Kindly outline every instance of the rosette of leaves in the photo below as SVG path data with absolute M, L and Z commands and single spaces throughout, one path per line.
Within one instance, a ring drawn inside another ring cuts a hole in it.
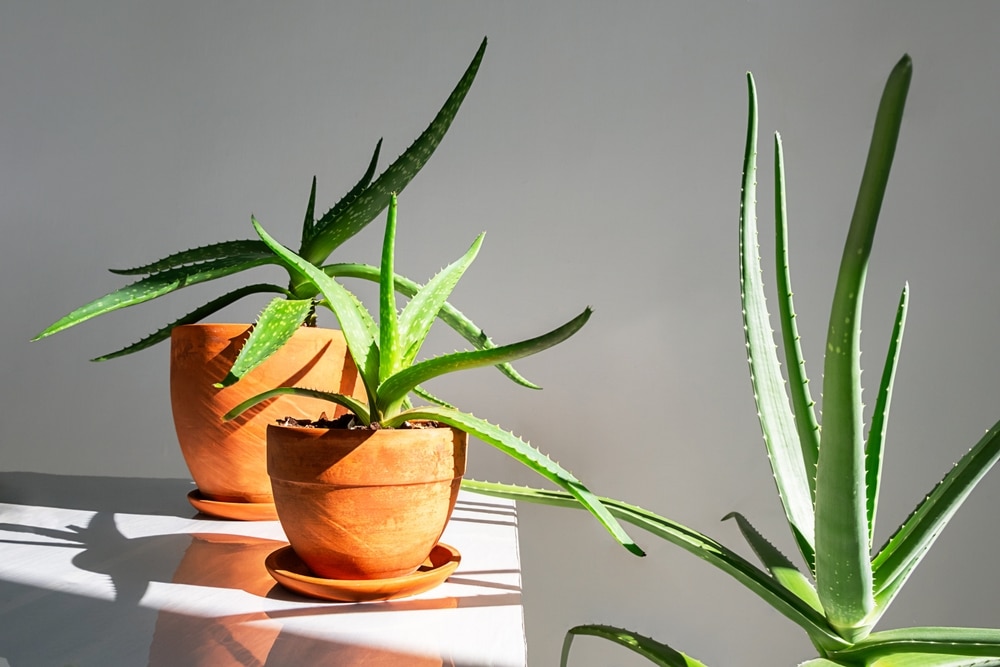
M 486 442 L 562 488 L 583 507 L 589 510 L 622 545 L 637 555 L 644 555 L 600 501 L 571 473 L 519 437 L 487 421 L 461 411 L 423 391 L 418 393 L 434 405 L 414 407 L 408 397 L 419 385 L 443 374 L 518 360 L 553 346 L 575 334 L 592 315 L 589 308 L 558 328 L 534 338 L 485 350 L 458 351 L 417 362 L 417 356 L 439 311 L 478 252 L 485 235 L 478 236 L 468 251 L 418 289 L 402 310 L 398 312 L 393 285 L 397 205 L 394 193 L 390 198 L 380 266 L 378 323 L 355 296 L 317 266 L 274 240 L 254 218 L 253 225 L 262 240 L 287 267 L 316 288 L 320 296 L 318 303 L 335 314 L 365 389 L 365 402 L 350 396 L 298 387 L 279 387 L 256 395 L 232 409 L 224 418 L 231 419 L 260 402 L 279 395 L 296 394 L 328 400 L 349 409 L 359 423 L 394 429 L 411 420 L 429 420 L 451 426 Z
M 486 48 L 485 38 L 469 66 L 430 125 L 382 174 L 375 178 L 381 145 L 379 141 L 363 177 L 323 216 L 315 218 L 316 181 L 314 177 L 299 241 L 298 254 L 328 274 L 378 281 L 378 267 L 362 264 L 339 263 L 324 265 L 332 252 L 366 226 L 386 208 L 391 193 L 401 191 L 422 168 L 445 136 L 476 76 Z M 38 334 L 33 340 L 41 339 L 101 315 L 157 299 L 180 289 L 269 265 L 282 265 L 258 238 L 223 242 L 183 251 L 131 269 L 111 269 L 113 273 L 142 278 L 74 310 Z M 277 294 L 260 313 L 253 332 L 222 384 L 231 385 L 278 350 L 302 324 L 315 325 L 314 297 L 316 293 L 313 285 L 290 270 L 288 286 L 260 282 L 243 286 L 213 300 L 130 345 L 93 360 L 102 361 L 134 353 L 168 339 L 174 326 L 196 323 L 250 294 Z M 477 347 L 490 349 L 493 345 L 486 335 L 458 310 L 445 303 L 439 314 L 444 321 Z M 409 297 L 417 290 L 417 283 L 396 275 L 395 288 Z M 500 369 L 516 382 L 536 389 L 507 364 Z
M 783 154 L 780 136 L 775 134 L 775 225 L 778 308 L 788 382 L 782 375 L 765 300 L 757 242 L 756 211 L 757 100 L 753 76 L 748 74 L 749 114 L 740 215 L 740 271 L 744 327 L 752 384 L 761 426 L 778 492 L 802 565 L 783 555 L 739 513 L 730 514 L 760 561 L 758 567 L 711 538 L 661 516 L 617 500 L 601 499 L 613 515 L 671 542 L 730 574 L 806 632 L 820 655 L 800 667 L 964 667 L 1000 665 L 1000 629 L 920 627 L 873 632 L 874 627 L 965 499 L 1000 457 L 1000 422 L 994 425 L 938 483 L 883 545 L 874 549 L 873 538 L 882 475 L 888 413 L 908 305 L 908 287 L 902 290 L 872 416 L 866 435 L 861 397 L 860 338 L 861 305 L 870 252 L 895 150 L 912 73 L 911 59 L 904 55 L 889 76 L 877 114 L 870 148 L 836 283 L 829 324 L 824 367 L 822 429 L 810 394 L 796 324 L 789 270 Z M 702 666 L 700 662 L 657 641 L 620 627 L 584 624 L 568 631 L 561 661 L 565 667 L 573 638 L 584 634 L 605 638 L 667 667 Z M 476 491 L 521 500 L 571 507 L 577 502 L 563 493 L 468 481 L 465 486 Z

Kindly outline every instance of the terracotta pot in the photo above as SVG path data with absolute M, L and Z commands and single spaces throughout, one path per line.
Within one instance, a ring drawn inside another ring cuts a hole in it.
M 317 576 L 334 579 L 381 579 L 409 575 L 423 563 L 442 534 L 453 510 L 465 468 L 468 435 L 453 428 L 358 430 L 298 428 L 272 425 L 268 427 L 267 463 L 279 520 L 295 552 Z
M 231 387 L 216 389 L 213 385 L 225 376 L 250 332 L 247 324 L 198 324 L 175 327 L 172 331 L 170 377 L 174 423 L 182 453 L 199 491 L 209 500 L 233 503 L 273 503 L 266 467 L 266 426 L 283 417 L 314 418 L 324 411 L 332 418 L 336 413 L 334 404 L 310 398 L 282 396 L 263 403 L 230 422 L 224 422 L 221 416 L 246 399 L 274 387 L 295 385 L 364 397 L 364 392 L 341 332 L 337 330 L 303 327 L 275 354 Z

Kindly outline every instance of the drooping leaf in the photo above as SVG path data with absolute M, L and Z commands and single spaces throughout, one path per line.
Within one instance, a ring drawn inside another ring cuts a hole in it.
M 227 387 L 236 383 L 244 376 L 269 358 L 287 342 L 303 324 L 313 311 L 314 304 L 312 299 L 300 299 L 276 298 L 271 301 L 259 315 L 246 342 L 239 352 L 229 372 L 216 386 Z
M 276 293 L 290 296 L 288 290 L 279 286 L 261 283 L 246 286 L 233 291 L 215 299 L 136 342 L 117 351 L 94 358 L 92 361 L 104 361 L 123 356 L 145 349 L 170 338 L 172 330 L 178 326 L 196 323 L 247 295 L 259 293 Z
M 814 408 L 815 403 L 811 396 L 797 327 L 790 273 L 788 243 L 786 190 L 785 185 L 784 158 L 780 134 L 775 133 L 775 199 L 776 275 L 780 324 L 795 422 L 802 451 L 803 463 L 813 500 L 815 496 L 815 479 L 820 437 L 820 431 Z M 808 563 L 811 569 L 814 563 Z
M 561 667 L 567 667 L 569 663 L 569 653 L 575 636 L 594 636 L 610 641 L 628 649 L 661 667 L 706 667 L 703 663 L 673 649 L 669 646 L 650 638 L 626 629 L 607 625 L 591 624 L 573 627 L 568 631 L 563 644 L 560 663 Z
M 497 346 L 490 338 L 466 316 L 449 303 L 445 303 L 438 313 L 440 319 L 478 349 L 490 349 Z M 351 277 L 376 282 L 380 279 L 380 270 L 372 265 L 348 263 L 339 263 L 322 267 L 325 273 L 333 277 Z M 398 274 L 395 277 L 395 290 L 406 297 L 413 297 L 418 291 L 421 285 Z M 496 367 L 513 381 L 522 386 L 533 389 L 541 389 L 538 385 L 527 380 L 508 364 L 500 364 Z
M 474 58 L 439 112 L 422 134 L 366 189 L 335 215 L 327 214 L 316 224 L 314 235 L 302 252 L 302 256 L 312 264 L 321 264 L 335 249 L 362 229 L 387 207 L 391 193 L 400 193 L 426 163 L 440 143 L 456 115 L 477 74 L 487 43 L 485 37 Z
M 267 258 L 270 254 L 267 248 L 258 240 L 238 240 L 217 243 L 177 252 L 159 260 L 140 266 L 128 269 L 108 269 L 113 273 L 120 275 L 144 275 L 210 260 L 241 258 L 249 259 L 254 257 Z
M 741 514 L 737 512 L 733 512 L 725 516 L 722 520 L 734 519 L 744 537 L 764 566 L 780 584 L 812 607 L 816 612 L 823 613 L 815 588 L 810 579 L 803 574 L 785 555 L 772 544 Z
M 247 410 L 262 402 L 281 395 L 294 395 L 322 399 L 343 406 L 352 412 L 365 425 L 370 424 L 370 415 L 367 407 L 363 402 L 346 395 L 299 387 L 281 387 L 263 392 L 248 399 L 233 408 L 222 417 L 227 421 L 234 419 Z
M 380 408 L 391 403 L 406 395 L 416 386 L 436 377 L 452 372 L 494 365 L 503 362 L 508 362 L 529 356 L 562 342 L 577 332 L 588 320 L 592 312 L 588 307 L 582 313 L 563 325 L 543 335 L 520 342 L 482 350 L 462 351 L 443 355 L 419 362 L 403 370 L 389 378 L 378 387 L 378 399 Z
M 442 407 L 416 407 L 384 421 L 383 425 L 391 428 L 413 419 L 426 419 L 441 422 L 459 429 L 496 448 L 538 474 L 564 489 L 594 516 L 620 544 L 635 555 L 644 556 L 644 552 L 628 535 L 599 499 L 588 490 L 575 476 L 543 453 L 513 434 L 474 416 L 454 409 Z
M 899 357 L 900 347 L 904 330 L 908 300 L 908 285 L 904 285 L 899 303 L 873 414 L 872 422 L 865 451 L 866 488 L 867 498 L 867 512 L 869 528 L 869 548 L 872 547 L 883 463 L 883 453 L 894 379 Z
M 756 203 L 757 105 L 755 82 L 748 72 L 748 124 L 746 149 L 744 161 L 740 216 L 740 267 L 744 328 L 751 378 L 760 424 L 780 498 L 793 535 L 804 558 L 811 568 L 814 558 L 814 527 L 812 495 L 794 418 L 785 390 L 765 300 L 757 240 Z
M 823 393 L 823 427 L 816 484 L 816 572 L 817 588 L 825 611 L 832 624 L 848 639 L 863 639 L 872 625 L 868 617 L 875 607 L 869 549 L 861 388 L 860 341 L 862 298 L 870 253 L 899 133 L 913 66 L 908 56 L 904 56 L 889 75 L 879 106 L 868 155 L 838 274 L 831 311 L 825 355 Z
M 926 554 L 952 517 L 979 482 L 1000 458 L 1000 421 L 998 421 L 971 450 L 967 452 L 936 486 L 885 544 L 872 561 L 875 585 L 875 596 L 880 615 L 886 610 L 912 572 Z
M 357 298 L 318 268 L 279 243 L 264 230 L 256 220 L 252 219 L 253 226 L 261 238 L 284 263 L 287 267 L 304 275 L 315 284 L 329 303 L 338 321 L 348 347 L 366 389 L 370 406 L 375 406 L 379 360 L 377 328 L 371 316 Z
M 965 665 L 1000 665 L 1000 629 L 933 627 L 914 627 L 873 633 L 852 646 L 834 651 L 832 657 L 840 659 L 857 661 L 867 665 L 878 665 L 882 667 L 922 666 Z M 967 659 L 973 657 L 980 658 L 974 662 Z
M 193 265 L 180 267 L 158 272 L 108 294 L 78 308 L 55 322 L 32 339 L 36 341 L 100 315 L 148 301 L 188 286 L 213 280 L 267 264 L 277 263 L 274 256 L 250 258 L 241 256 L 212 260 Z
M 806 603 L 782 586 L 767 573 L 715 540 L 669 519 L 644 509 L 614 499 L 601 497 L 601 502 L 615 517 L 638 527 L 679 547 L 730 575 L 784 616 L 803 628 L 816 646 L 826 650 L 845 647 L 849 644 L 831 629 L 824 618 Z M 462 483 L 463 488 L 485 495 L 552 506 L 581 509 L 579 502 L 568 493 L 466 479 Z
M 484 238 L 484 234 L 480 234 L 467 252 L 463 256 L 440 271 L 417 292 L 403 310 L 399 322 L 401 333 L 404 338 L 401 342 L 405 352 L 401 360 L 404 367 L 413 363 L 434 322 L 460 278 L 476 256 Z

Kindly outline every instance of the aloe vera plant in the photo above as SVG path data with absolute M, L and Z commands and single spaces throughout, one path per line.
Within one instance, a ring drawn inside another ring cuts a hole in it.
M 316 183 L 313 179 L 297 252 L 315 266 L 322 266 L 333 251 L 372 221 L 388 205 L 390 193 L 401 191 L 424 166 L 447 132 L 476 76 L 486 48 L 485 38 L 470 64 L 431 124 L 382 174 L 375 178 L 382 141 L 378 142 L 364 176 L 320 218 L 315 217 Z M 248 239 L 222 242 L 182 251 L 132 269 L 111 269 L 114 274 L 144 277 L 78 308 L 40 332 L 33 340 L 44 338 L 98 316 L 165 296 L 185 287 L 207 282 L 267 265 L 282 265 L 261 241 Z M 224 294 L 128 346 L 93 360 L 102 361 L 141 351 L 169 338 L 173 327 L 198 322 L 242 298 L 256 294 L 276 294 L 259 315 L 252 334 L 222 384 L 233 384 L 281 347 L 301 324 L 315 325 L 313 299 L 316 293 L 312 284 L 290 271 L 288 287 L 270 283 L 252 283 Z M 488 349 L 494 346 L 487 336 L 460 312 L 447 303 L 441 309 L 440 318 L 478 348 Z M 362 264 L 339 263 L 323 266 L 326 273 L 378 281 L 378 267 Z M 418 285 L 399 275 L 394 286 L 402 293 L 411 297 Z M 499 369 L 520 385 L 537 388 L 504 363 Z
M 280 244 L 253 218 L 253 225 L 264 244 L 304 283 L 312 284 L 319 293 L 319 305 L 330 309 L 336 316 L 365 389 L 366 401 L 360 401 L 350 396 L 299 387 L 279 387 L 259 394 L 234 407 L 224 418 L 231 420 L 260 402 L 282 394 L 295 394 L 324 399 L 347 408 L 361 424 L 390 428 L 402 427 L 409 420 L 428 420 L 446 424 L 486 442 L 566 490 L 583 507 L 589 510 L 622 545 L 639 556 L 644 554 L 602 504 L 574 475 L 520 438 L 494 424 L 461 411 L 421 389 L 419 385 L 446 373 L 515 361 L 553 346 L 575 334 L 588 320 L 592 311 L 588 308 L 563 325 L 543 335 L 519 342 L 482 350 L 461 351 L 417 361 L 417 356 L 437 315 L 458 282 L 479 251 L 484 235 L 479 235 L 466 253 L 417 289 L 402 311 L 397 310 L 394 287 L 397 196 L 391 193 L 383 244 L 380 269 L 378 323 L 353 294 L 307 259 Z M 435 405 L 413 406 L 408 396 L 414 391 Z
M 773 546 L 739 513 L 730 514 L 763 566 L 756 566 L 712 539 L 661 516 L 617 500 L 601 499 L 613 515 L 675 544 L 730 574 L 806 632 L 820 655 L 801 667 L 964 667 L 1000 665 L 1000 629 L 925 627 L 871 632 L 963 501 L 1000 457 L 1000 422 L 996 423 L 944 477 L 882 546 L 873 550 L 873 534 L 881 482 L 887 419 L 908 305 L 908 287 L 903 286 L 867 437 L 862 419 L 859 346 L 861 308 L 869 255 L 898 137 L 912 72 L 911 58 L 904 56 L 890 73 L 877 114 L 871 144 L 836 283 L 825 353 L 822 424 L 810 394 L 795 321 L 788 258 L 783 152 L 780 135 L 775 134 L 775 232 L 779 317 L 788 383 L 782 375 L 765 301 L 757 243 L 756 210 L 757 100 L 753 77 L 748 73 L 749 113 L 740 213 L 740 271 L 744 326 L 752 384 L 761 426 L 780 500 L 804 567 L 799 567 Z M 678 667 L 704 664 L 657 641 L 622 628 L 583 624 L 568 631 L 561 661 L 565 667 L 575 636 L 597 635 L 634 651 L 659 665 Z M 568 494 L 467 480 L 465 486 L 481 493 L 572 508 L 578 504 Z

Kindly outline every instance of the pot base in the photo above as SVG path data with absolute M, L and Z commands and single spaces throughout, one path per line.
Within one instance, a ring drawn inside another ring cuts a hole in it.
M 460 563 L 461 555 L 454 547 L 439 542 L 435 545 L 427 559 L 416 572 L 405 576 L 386 579 L 348 580 L 329 579 L 315 576 L 289 545 L 270 553 L 265 560 L 265 568 L 279 584 L 292 591 L 309 597 L 342 602 L 360 602 L 386 600 L 412 596 L 432 589 L 442 583 L 453 573 Z
M 218 518 L 247 521 L 274 521 L 278 519 L 274 504 L 270 503 L 229 502 L 207 499 L 197 488 L 187 494 L 188 501 L 196 509 L 205 514 Z

